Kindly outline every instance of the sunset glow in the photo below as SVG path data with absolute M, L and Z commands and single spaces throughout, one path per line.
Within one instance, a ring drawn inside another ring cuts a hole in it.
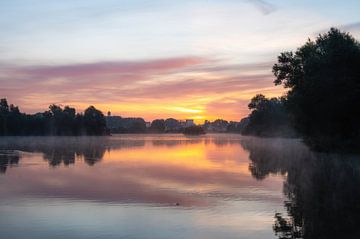
M 12 1 L 1 3 L 0 14 L 0 25 L 9 27 L 1 28 L 0 51 L 0 95 L 15 104 L 20 106 L 22 111 L 31 113 L 45 111 L 50 104 L 70 105 L 81 111 L 91 104 L 104 112 L 111 111 L 113 115 L 120 115 L 126 117 L 142 117 L 148 121 L 158 118 L 194 119 L 198 122 L 220 118 L 237 121 L 248 114 L 247 104 L 256 93 L 263 93 L 268 97 L 284 95 L 284 89 L 273 85 L 274 78 L 270 69 L 281 51 L 294 49 L 306 40 L 308 36 L 314 36 L 330 26 L 336 26 L 345 30 L 351 30 L 354 36 L 359 36 L 358 9 L 359 1 L 348 1 L 346 11 L 335 7 L 324 9 L 322 5 L 308 1 L 300 1 L 295 8 L 286 1 L 183 1 L 170 4 L 162 1 L 154 1 L 145 3 L 141 1 L 93 1 L 45 1 L 40 5 L 30 0 L 27 5 Z

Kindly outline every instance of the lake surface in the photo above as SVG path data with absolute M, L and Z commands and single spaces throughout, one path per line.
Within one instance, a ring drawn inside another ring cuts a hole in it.
M 196 137 L 188 137 L 176 134 L 157 135 L 118 135 L 107 137 L 0 137 L 0 238 L 8 239 L 27 238 L 61 239 L 68 238 L 109 238 L 168 239 L 187 238 L 200 239 L 233 238 L 360 238 L 360 158 L 356 156 L 314 154 L 298 140 L 280 139 L 262 139 L 229 134 L 212 134 Z

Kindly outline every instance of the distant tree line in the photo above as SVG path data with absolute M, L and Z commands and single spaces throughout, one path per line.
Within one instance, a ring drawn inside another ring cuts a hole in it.
M 110 133 L 183 133 L 191 127 L 189 130 L 198 132 L 202 131 L 206 132 L 225 133 L 240 133 L 242 128 L 241 122 L 227 121 L 222 119 L 218 119 L 212 122 L 206 120 L 203 125 L 197 125 L 203 129 L 201 129 L 192 127 L 192 126 L 196 126 L 192 123 L 188 124 L 184 121 L 177 120 L 173 118 L 161 119 L 156 119 L 151 122 L 147 124 L 143 118 L 123 118 L 120 116 L 107 116 L 106 119 L 107 126 L 109 129 Z
M 225 120 L 219 119 L 212 122 L 206 121 L 204 125 L 190 129 L 186 131 L 189 127 L 195 126 L 193 122 L 187 125 L 186 121 L 180 121 L 173 118 L 163 119 L 155 119 L 148 126 L 143 118 L 123 118 L 119 116 L 113 116 L 109 115 L 105 117 L 104 114 L 93 106 L 89 106 L 83 113 L 76 113 L 76 109 L 69 106 L 62 107 L 55 104 L 50 105 L 48 110 L 44 112 L 32 114 L 21 113 L 18 107 L 12 104 L 8 104 L 7 100 L 4 98 L 0 100 L 0 136 L 38 136 L 43 135 L 66 136 L 95 135 L 103 135 L 121 133 L 181 133 L 193 131 L 200 132 L 241 132 L 239 122 L 229 122 Z
M 171 118 L 165 119 L 167 120 L 161 119 L 156 119 L 151 122 L 148 126 L 143 118 L 123 118 L 119 116 L 107 116 L 106 121 L 107 125 L 111 133 L 181 133 L 185 125 L 181 121 Z
M 244 130 L 246 134 L 265 136 L 280 135 L 275 131 L 278 129 L 282 130 L 284 126 L 291 124 L 308 145 L 318 150 L 360 150 L 360 123 L 359 119 L 360 113 L 360 44 L 348 33 L 341 32 L 337 29 L 332 28 L 325 34 L 319 35 L 315 41 L 309 40 L 295 52 L 283 52 L 278 58 L 278 63 L 273 66 L 273 72 L 276 78 L 274 82 L 275 85 L 282 85 L 289 90 L 284 97 L 277 99 L 267 99 L 261 95 L 256 96 L 251 100 L 249 107 L 252 111 L 248 118 L 248 123 Z
M 38 135 L 54 135 L 58 136 L 75 135 L 103 135 L 107 134 L 105 118 L 102 112 L 98 110 L 93 106 L 89 106 L 83 113 L 77 113 L 74 108 L 67 106 L 63 108 L 54 104 L 49 106 L 49 110 L 41 113 L 31 114 L 27 114 L 20 112 L 19 108 L 10 103 L 10 106 L 5 98 L 0 100 L 0 136 L 6 136 L 29 135 L 35 136 Z

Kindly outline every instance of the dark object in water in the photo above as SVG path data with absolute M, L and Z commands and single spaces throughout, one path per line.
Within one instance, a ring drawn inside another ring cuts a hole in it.
M 202 127 L 198 126 L 189 126 L 191 127 L 187 127 L 183 130 L 183 134 L 188 135 L 199 135 L 206 134 L 206 133 Z

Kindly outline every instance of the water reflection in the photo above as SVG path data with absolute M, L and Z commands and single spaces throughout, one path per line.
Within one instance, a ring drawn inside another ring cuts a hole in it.
M 58 166 L 62 164 L 66 166 L 75 163 L 76 159 L 84 160 L 90 166 L 101 160 L 104 156 L 106 150 L 117 149 L 124 147 L 128 148 L 131 147 L 139 147 L 144 146 L 144 140 L 113 140 L 109 137 L 5 137 L 0 142 L 0 151 L 4 157 L 9 154 L 5 153 L 8 151 L 16 152 L 16 157 L 20 157 L 19 151 L 26 152 L 38 152 L 43 154 L 43 159 L 49 162 L 49 165 L 54 166 Z M 4 158 L 4 166 L 6 160 Z M 11 164 L 10 160 L 7 164 Z M 10 154 L 14 156 L 14 153 Z
M 10 137 L 0 142 L 0 150 L 11 150 L 18 153 L 22 166 L 3 179 L 8 185 L 0 190 L 3 195 L 30 195 L 42 197 L 60 197 L 84 200 L 91 200 L 122 203 L 145 203 L 167 205 L 180 205 L 184 207 L 206 207 L 216 204 L 221 200 L 228 200 L 241 198 L 247 200 L 280 201 L 281 197 L 272 192 L 281 183 L 281 179 L 274 178 L 271 183 L 253 181 L 248 170 L 248 156 L 241 146 L 238 137 L 219 136 L 215 137 L 184 137 L 180 135 L 158 136 L 130 136 L 100 137 L 44 137 L 24 138 Z M 46 169 L 39 159 L 46 160 L 51 167 L 58 166 L 55 171 Z M 84 166 L 91 165 L 103 161 L 92 169 Z M 261 189 L 261 191 L 247 190 L 247 188 Z M 14 173 L 21 174 L 21 178 L 15 177 Z M 75 167 L 67 168 L 75 163 Z
M 0 173 L 5 173 L 7 169 L 8 165 L 9 166 L 17 165 L 19 161 L 20 158 L 18 153 L 17 151 L 7 150 L 3 150 L 1 151 L 0 152 Z
M 71 200 L 71 204 L 89 202 L 100 203 L 102 211 L 106 205 L 113 204 L 124 210 L 123 205 L 131 208 L 131 213 L 135 212 L 139 206 L 174 208 L 175 212 L 158 211 L 150 217 L 170 217 L 179 224 L 175 216 L 181 214 L 187 220 L 179 222 L 191 231 L 200 230 L 204 238 L 238 238 L 240 234 L 248 238 L 270 238 L 275 236 L 281 238 L 358 238 L 360 231 L 357 225 L 360 220 L 360 159 L 356 156 L 314 154 L 298 140 L 280 139 L 262 139 L 225 134 L 196 137 L 187 137 L 179 135 L 125 135 L 109 137 L 37 137 L 31 138 L 13 137 L 3 138 L 0 142 L 0 197 L 0 213 L 10 213 L 1 203 L 10 204 L 18 199 L 27 198 L 41 201 L 40 206 L 44 203 L 43 199 L 62 199 Z M 198 238 L 188 234 L 184 236 L 174 236 L 173 231 L 169 234 L 162 234 L 160 230 L 156 238 Z M 135 238 L 147 238 L 135 229 L 127 234 Z M 117 239 L 122 232 L 114 230 L 112 235 Z M 0 227 L 5 228 L 6 222 L 0 217 Z M 55 221 L 54 225 L 60 223 L 53 216 L 46 219 Z M 172 219 L 167 219 L 164 225 L 170 225 Z M 199 221 L 187 221 L 195 216 Z M 104 212 L 101 216 L 105 218 L 110 214 Z M 32 211 L 31 218 L 38 212 Z M 159 225 L 153 225 L 154 231 Z
M 259 180 L 265 179 L 267 175 L 279 173 L 287 175 L 284 182 L 283 192 L 287 199 L 284 204 L 287 211 L 287 215 L 280 213 L 275 213 L 275 222 L 273 228 L 276 234 L 280 238 L 359 238 L 360 234 L 360 229 L 359 225 L 360 219 L 360 157 L 353 155 L 340 155 L 318 154 L 310 152 L 306 147 L 284 140 L 253 139 L 243 141 L 244 148 L 250 152 L 249 157 L 251 161 L 249 168 L 253 176 Z

